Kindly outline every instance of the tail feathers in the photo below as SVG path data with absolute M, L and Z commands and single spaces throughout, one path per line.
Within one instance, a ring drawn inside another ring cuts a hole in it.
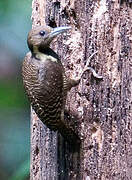
M 58 128 L 58 130 L 64 138 L 65 140 L 71 144 L 78 145 L 80 144 L 80 140 L 79 137 L 70 126 L 64 124 L 60 124 L 62 125 Z

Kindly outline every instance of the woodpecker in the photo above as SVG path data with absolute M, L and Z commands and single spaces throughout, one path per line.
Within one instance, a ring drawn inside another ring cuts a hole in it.
M 91 70 L 94 76 L 98 78 L 103 78 L 100 76 L 98 76 L 94 70 L 86 65 L 82 73 L 78 79 L 74 80 L 75 79 L 70 79 L 66 76 L 64 68 L 58 55 L 50 48 L 50 44 L 55 37 L 60 34 L 70 29 L 70 27 L 59 27 L 53 28 L 46 26 L 40 26 L 33 29 L 29 32 L 27 41 L 30 51 L 25 57 L 23 62 L 22 71 L 23 81 L 26 92 L 32 107 L 42 122 L 51 130 L 60 132 L 64 138 L 68 141 L 74 142 L 80 140 L 72 128 L 65 122 L 64 117 L 64 112 L 67 93 L 71 88 L 79 84 L 81 78 L 84 72 L 88 70 Z

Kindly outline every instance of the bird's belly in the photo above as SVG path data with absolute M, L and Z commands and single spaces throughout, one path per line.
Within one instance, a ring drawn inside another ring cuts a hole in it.
M 48 67 L 48 71 L 46 66 L 42 66 L 41 68 L 39 67 L 40 68 L 35 67 L 33 72 L 33 68 L 33 67 L 30 68 L 32 71 L 28 72 L 28 77 L 31 77 L 27 79 L 26 78 L 25 85 L 26 91 L 27 93 L 32 106 L 38 116 L 50 129 L 55 130 L 57 129 L 58 123 L 60 121 L 61 117 L 61 113 L 63 106 L 63 78 L 62 73 L 58 67 L 56 66 Z

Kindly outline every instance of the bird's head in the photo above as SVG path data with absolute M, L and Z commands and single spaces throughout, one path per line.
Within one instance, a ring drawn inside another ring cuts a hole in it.
M 29 49 L 32 51 L 35 49 L 33 48 L 41 48 L 43 49 L 49 47 L 50 44 L 53 39 L 58 35 L 70 29 L 70 27 L 59 27 L 53 28 L 46 26 L 39 26 L 34 28 L 29 32 L 27 41 Z

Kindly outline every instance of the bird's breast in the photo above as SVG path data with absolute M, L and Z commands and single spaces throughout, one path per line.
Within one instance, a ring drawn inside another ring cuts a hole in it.
M 31 97 L 30 94 L 33 94 L 34 94 L 35 98 L 39 100 L 40 102 L 47 103 L 52 97 L 53 99 L 54 100 L 59 98 L 57 97 L 62 97 L 63 95 L 63 69 L 61 64 L 57 62 L 53 61 L 48 57 L 48 58 L 42 61 L 35 58 L 30 57 L 30 58 L 24 60 L 23 67 L 23 79 L 26 91 L 28 95 L 28 96 L 32 98 L 33 95 Z
M 22 70 L 23 72 L 23 79 L 25 88 L 30 101 L 33 108 L 41 120 L 49 127 L 54 130 L 56 130 L 58 122 L 61 118 L 61 113 L 63 109 L 64 99 L 64 78 L 63 74 L 64 74 L 63 66 L 59 63 L 55 61 L 52 61 L 48 56 L 48 58 L 44 60 L 40 60 L 30 56 L 30 58 L 26 57 L 24 61 Z

